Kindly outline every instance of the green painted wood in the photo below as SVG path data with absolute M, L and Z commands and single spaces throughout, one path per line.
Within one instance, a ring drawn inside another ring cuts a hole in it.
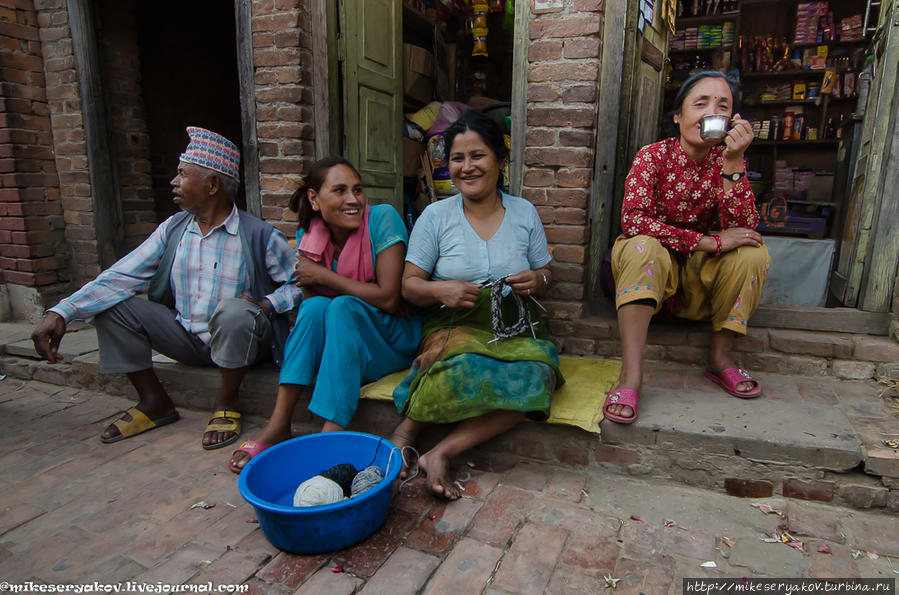
M 340 3 L 340 35 L 338 54 L 344 54 L 344 154 L 356 166 L 362 178 L 370 204 L 389 203 L 402 213 L 402 139 L 401 134 L 402 112 L 402 6 L 400 0 L 367 0 L 363 2 L 351 1 Z
M 891 16 L 882 21 L 882 29 L 878 35 L 882 35 L 883 53 L 875 58 L 876 66 L 882 77 L 876 108 L 876 127 L 879 144 L 874 148 L 880 152 L 877 167 L 878 184 L 875 198 L 871 201 L 872 219 L 872 237 L 871 248 L 863 279 L 859 305 L 862 310 L 889 313 L 899 260 L 899 184 L 899 132 L 896 122 L 899 111 L 899 94 L 895 91 L 899 79 L 899 8 L 894 6 Z
M 529 32 L 530 2 L 516 2 L 513 38 L 513 71 L 511 101 L 511 117 L 510 178 L 510 190 L 513 195 L 520 196 L 523 182 L 524 168 L 524 155 L 526 132 L 527 104 L 527 78 L 528 66 L 527 51 L 529 40 Z
M 875 68 L 880 73 L 871 84 L 856 174 L 844 224 L 840 258 L 834 276 L 845 278 L 844 305 L 876 311 L 888 311 L 897 259 L 899 255 L 896 245 L 894 222 L 884 221 L 880 230 L 876 227 L 882 214 L 895 216 L 895 187 L 887 183 L 888 168 L 884 165 L 890 161 L 890 151 L 895 133 L 897 69 L 899 69 L 899 35 L 896 31 L 899 21 L 897 10 L 892 4 L 884 7 L 883 25 L 877 35 L 874 44 Z M 875 259 L 879 265 L 876 271 L 871 268 Z M 884 240 L 878 237 L 880 233 L 884 233 Z

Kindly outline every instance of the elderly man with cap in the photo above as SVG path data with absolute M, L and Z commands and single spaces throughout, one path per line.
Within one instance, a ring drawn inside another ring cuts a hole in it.
M 240 434 L 240 413 L 235 411 L 240 384 L 249 366 L 271 355 L 278 365 L 289 325 L 285 314 L 294 307 L 302 295 L 293 278 L 294 256 L 283 235 L 267 223 L 237 209 L 233 203 L 239 183 L 239 150 L 223 136 L 201 128 L 187 127 L 190 143 L 180 159 L 176 175 L 171 182 L 175 202 L 183 210 L 164 221 L 142 244 L 88 284 L 47 311 L 32 335 L 37 352 L 51 363 L 61 361 L 58 348 L 69 321 L 94 318 L 99 341 L 102 373 L 125 373 L 137 392 L 140 402 L 103 431 L 101 441 L 115 442 L 178 420 L 179 413 L 153 370 L 151 348 L 185 364 L 219 366 L 222 382 L 202 442 L 204 449 L 220 448 L 236 441 Z M 147 292 L 149 301 L 135 296 Z

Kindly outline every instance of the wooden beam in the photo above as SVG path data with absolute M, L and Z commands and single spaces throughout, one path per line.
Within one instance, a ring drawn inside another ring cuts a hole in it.
M 885 45 L 883 54 L 877 65 L 881 73 L 880 96 L 877 103 L 868 103 L 876 108 L 875 114 L 868 110 L 865 115 L 876 118 L 876 129 L 884 139 L 874 150 L 879 151 L 880 181 L 874 206 L 874 218 L 872 225 L 871 247 L 863 279 L 859 306 L 862 310 L 876 312 L 890 312 L 899 259 L 899 200 L 896 195 L 899 184 L 899 129 L 896 124 L 896 115 L 899 111 L 899 95 L 896 91 L 899 67 L 899 8 L 894 7 L 892 18 L 888 15 L 882 22 Z
M 257 217 L 261 217 L 261 196 L 259 184 L 259 171 L 258 148 L 256 129 L 256 107 L 254 65 L 251 22 L 252 16 L 252 0 L 234 0 L 238 72 L 240 90 L 241 122 L 243 142 L 242 151 L 244 183 L 247 211 Z
M 91 189 L 93 215 L 100 267 L 105 270 L 123 255 L 124 226 L 114 150 L 114 144 L 110 128 L 102 64 L 100 58 L 96 4 L 90 0 L 67 0 L 68 15 L 81 100 Z
M 889 312 L 883 313 L 867 312 L 851 308 L 834 308 L 769 305 L 761 305 L 753 315 L 750 321 L 751 327 L 763 327 L 865 334 L 878 335 L 888 335 L 892 316 Z
M 625 2 L 606 2 L 605 5 L 597 116 L 595 127 L 595 156 L 589 206 L 590 238 L 587 273 L 586 299 L 588 304 L 596 304 L 602 296 L 600 285 L 600 267 L 603 257 L 611 242 L 612 217 L 615 185 L 615 165 L 618 148 L 622 74 L 625 45 L 625 31 L 627 7 Z
M 330 94 L 328 48 L 328 24 L 326 0 L 311 0 L 311 12 L 312 22 L 326 25 L 312 27 L 312 39 L 313 61 L 312 67 L 313 77 L 313 115 L 315 139 L 315 156 L 317 160 L 330 155 L 332 150 L 329 124 L 330 118 Z
M 642 60 L 652 66 L 657 71 L 661 71 L 664 64 L 665 55 L 663 51 L 658 48 L 644 36 L 641 49 L 641 56 Z
M 510 159 L 510 181 L 509 188 L 512 195 L 520 196 L 523 184 L 525 143 L 526 139 L 528 62 L 527 53 L 529 40 L 530 2 L 515 2 L 513 56 L 512 67 L 513 71 L 511 101 L 511 136 Z

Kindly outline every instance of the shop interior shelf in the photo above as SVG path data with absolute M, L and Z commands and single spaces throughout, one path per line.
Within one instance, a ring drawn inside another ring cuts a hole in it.
M 746 104 L 747 107 L 758 107 L 772 105 L 804 105 L 815 104 L 819 101 L 816 99 L 790 99 L 788 100 L 763 101 L 753 104 Z
M 437 23 L 418 11 L 411 7 L 403 4 L 403 25 L 417 31 L 429 33 L 433 31 Z
M 787 78 L 787 77 L 791 78 L 799 76 L 814 76 L 823 77 L 826 69 L 796 69 L 798 70 L 780 71 L 750 72 L 741 73 L 741 78 Z
M 803 200 L 795 200 L 787 198 L 786 202 L 793 204 L 805 205 L 834 207 L 838 205 L 836 202 L 809 201 Z
M 756 146 L 767 146 L 771 145 L 784 146 L 817 146 L 821 147 L 830 146 L 840 143 L 840 139 L 827 139 L 805 140 L 766 140 L 754 139 L 749 148 Z
M 732 46 L 722 46 L 703 48 L 695 48 L 673 49 L 669 50 L 669 54 L 687 54 L 699 52 L 720 51 L 726 49 L 730 50 L 734 47 Z
M 792 44 L 792 47 L 797 48 L 808 48 L 820 46 L 853 46 L 862 45 L 868 43 L 869 39 L 865 38 L 854 40 L 848 40 L 828 41 L 805 43 L 796 43 Z
M 739 15 L 739 11 L 735 11 L 713 15 L 708 15 L 689 17 L 684 17 L 677 19 L 676 23 L 677 29 L 682 29 L 693 26 L 712 24 L 720 24 L 727 21 L 734 21 Z

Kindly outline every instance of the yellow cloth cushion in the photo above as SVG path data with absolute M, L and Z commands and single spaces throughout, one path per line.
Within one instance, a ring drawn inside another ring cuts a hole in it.
M 564 355 L 560 357 L 560 367 L 566 383 L 552 394 L 550 417 L 545 423 L 551 423 L 575 426 L 594 433 L 600 433 L 599 423 L 603 418 L 602 408 L 606 393 L 614 387 L 621 369 L 621 361 L 587 357 Z M 386 376 L 375 382 L 364 385 L 361 389 L 361 396 L 368 399 L 392 401 L 394 388 L 399 384 L 409 371 L 403 370 Z

